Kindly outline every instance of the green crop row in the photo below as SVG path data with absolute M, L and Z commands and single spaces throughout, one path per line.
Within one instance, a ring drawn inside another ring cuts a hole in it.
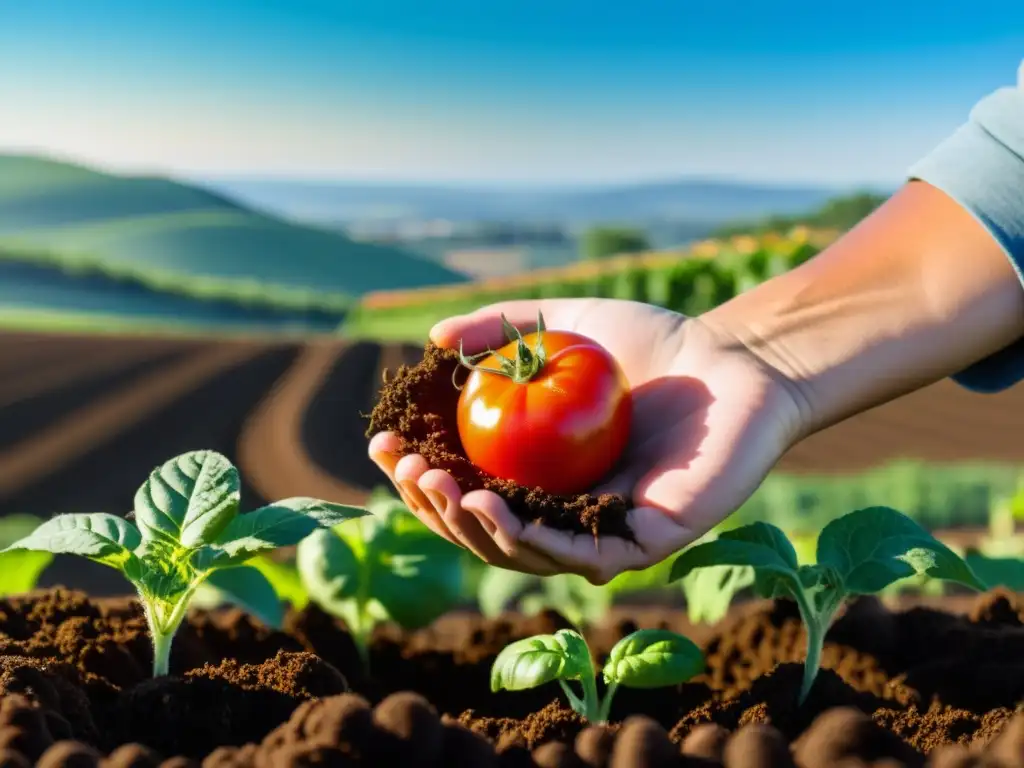
M 343 327 L 344 334 L 359 338 L 417 342 L 425 339 L 431 326 L 443 318 L 468 312 L 487 304 L 508 300 L 589 297 L 608 298 L 644 302 L 692 316 L 698 315 L 766 280 L 785 272 L 806 261 L 819 251 L 817 246 L 805 240 L 762 241 L 752 252 L 725 247 L 712 257 L 683 255 L 675 262 L 646 263 L 639 258 L 614 271 L 601 271 L 581 277 L 568 274 L 562 278 L 513 283 L 506 287 L 468 286 L 459 292 L 432 294 L 424 290 L 423 300 L 390 304 L 358 304 L 350 313 Z

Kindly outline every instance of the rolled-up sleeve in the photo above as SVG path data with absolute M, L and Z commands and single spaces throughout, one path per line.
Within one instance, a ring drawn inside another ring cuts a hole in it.
M 909 178 L 924 181 L 940 189 L 971 213 L 1000 244 L 1024 285 L 1024 64 L 1022 64 L 1017 88 L 1001 88 L 975 104 L 965 124 L 909 170 Z M 1024 379 L 1024 338 L 1016 343 L 981 361 L 953 377 L 961 385 L 978 392 L 995 392 L 1003 390 Z

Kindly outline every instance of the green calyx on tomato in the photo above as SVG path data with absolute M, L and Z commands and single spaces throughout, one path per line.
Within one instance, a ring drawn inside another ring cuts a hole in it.
M 523 335 L 502 317 L 508 341 L 502 348 L 467 357 L 460 347 L 459 362 L 471 370 L 461 390 L 457 408 L 458 433 L 465 455 L 475 466 L 494 477 L 557 495 L 581 494 L 594 488 L 613 470 L 628 442 L 632 410 L 630 383 L 613 355 L 596 341 L 576 332 L 545 329 L 543 317 L 538 316 L 537 330 Z
M 507 377 L 517 384 L 524 384 L 538 375 L 547 360 L 543 340 L 543 335 L 546 329 L 542 315 L 539 311 L 536 334 L 536 348 L 531 350 L 520 331 L 511 324 L 502 313 L 501 317 L 504 331 L 509 342 L 515 342 L 517 346 L 514 359 L 490 350 L 474 355 L 468 356 L 464 354 L 461 339 L 459 350 L 460 363 L 471 370 L 478 370 Z M 476 365 L 476 361 L 492 355 L 499 364 L 499 368 L 483 367 Z

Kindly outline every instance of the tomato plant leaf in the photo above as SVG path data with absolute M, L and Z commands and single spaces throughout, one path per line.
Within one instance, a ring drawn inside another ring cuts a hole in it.
M 254 616 L 270 628 L 279 629 L 283 626 L 285 613 L 284 605 L 272 585 L 261 572 L 249 565 L 240 567 L 221 569 L 209 574 L 206 584 L 211 588 L 225 601 L 236 605 Z
M 108 513 L 63 514 L 42 523 L 31 533 L 8 546 L 3 552 L 19 550 L 45 551 L 54 554 L 74 554 L 122 570 L 126 563 L 135 558 L 133 552 L 141 543 L 142 539 L 138 530 L 128 521 Z
M 391 619 L 408 629 L 415 629 L 425 626 L 442 614 L 460 599 L 462 591 L 462 565 L 460 549 L 425 529 L 418 532 L 392 536 L 385 534 L 376 541 L 371 553 L 370 583 L 372 596 L 383 608 Z
M 496 692 L 502 689 L 513 691 L 528 689 L 553 681 L 579 679 L 587 670 L 581 655 L 586 653 L 586 663 L 589 664 L 589 651 L 581 637 L 570 630 L 560 630 L 552 635 L 539 635 L 514 642 L 504 648 L 496 657 L 491 673 L 491 691 Z
M 297 610 L 301 610 L 309 604 L 309 597 L 304 587 L 298 570 L 293 562 L 280 562 L 265 554 L 249 559 L 245 564 L 256 569 L 265 577 L 281 600 L 291 604 Z
M 308 536 L 319 529 L 336 526 L 342 522 L 365 515 L 366 511 L 360 508 L 305 498 L 284 500 L 235 517 L 215 540 L 214 546 L 219 552 L 211 567 L 227 567 L 240 564 L 258 554 L 279 548 L 298 544 Z
M 1024 592 L 1024 560 L 1019 558 L 991 557 L 975 552 L 968 552 L 964 559 L 971 569 L 988 588 L 1003 586 L 1015 592 Z
M 302 581 L 311 599 L 330 613 L 337 613 L 341 602 L 354 598 L 359 592 L 360 564 L 350 545 L 331 530 L 319 529 L 304 539 L 298 544 L 296 564 Z
M 20 549 L 0 553 L 0 597 L 26 593 L 35 588 L 42 573 L 53 560 L 53 556 L 49 551 Z M 17 541 L 30 535 L 43 521 L 35 516 L 15 514 L 0 519 L 0 550 Z
M 240 480 L 237 470 L 225 456 L 214 451 L 194 451 L 182 455 L 168 461 L 153 471 L 137 492 L 135 498 L 135 518 L 143 537 L 149 539 L 159 538 L 176 542 L 185 547 L 193 547 L 210 542 L 228 525 L 237 513 L 240 496 Z
M 648 629 L 635 632 L 619 641 L 612 649 L 603 670 L 603 676 L 607 684 L 615 683 L 634 688 L 654 688 L 679 684 L 701 673 L 705 666 L 704 656 L 700 649 L 688 639 L 668 630 Z
M 827 524 L 818 539 L 817 563 L 833 567 L 842 579 L 845 590 L 850 594 L 874 594 L 895 581 L 918 574 L 955 582 L 980 590 L 986 588 L 963 559 L 935 538 L 919 524 L 891 508 L 878 506 L 854 511 Z

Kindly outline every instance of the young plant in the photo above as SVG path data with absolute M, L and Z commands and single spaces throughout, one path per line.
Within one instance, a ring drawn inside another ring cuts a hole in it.
M 800 702 L 806 698 L 818 673 L 825 634 L 846 597 L 877 593 L 893 582 L 920 573 L 983 591 L 986 587 L 963 560 L 913 520 L 888 507 L 871 507 L 850 513 L 827 524 L 818 538 L 815 564 L 799 565 L 795 549 L 781 530 L 770 524 L 759 522 L 721 533 L 716 541 L 696 545 L 686 550 L 675 560 L 671 576 L 673 580 L 684 578 L 697 569 L 726 565 L 749 566 L 755 571 L 755 592 L 765 598 L 787 597 L 797 602 L 807 635 L 807 651 Z
M 573 710 L 593 724 L 608 722 L 612 700 L 619 686 L 645 689 L 671 686 L 687 681 L 704 670 L 705 662 L 701 650 L 687 638 L 669 631 L 659 629 L 639 630 L 620 640 L 612 649 L 602 671 L 606 689 L 603 699 L 599 694 L 594 666 L 589 648 L 581 635 L 575 631 L 562 629 L 552 635 L 539 635 L 511 643 L 498 654 L 491 671 L 491 691 L 496 692 L 502 689 L 513 691 L 528 689 L 556 681 L 560 684 Z M 579 681 L 583 696 L 578 696 L 570 686 L 569 681 Z
M 213 451 L 195 451 L 178 456 L 154 470 L 135 495 L 134 524 L 125 519 L 106 513 L 60 515 L 40 525 L 35 531 L 11 545 L 3 552 L 25 550 L 78 555 L 119 570 L 136 587 L 144 609 L 153 644 L 153 676 L 167 675 L 172 641 L 199 586 L 220 570 L 239 567 L 255 556 L 281 547 L 295 545 L 321 526 L 334 526 L 367 513 L 362 509 L 309 498 L 291 498 L 239 515 L 240 479 L 237 470 L 226 457 Z
M 386 494 L 376 493 L 367 504 L 372 514 L 352 524 L 329 530 L 318 530 L 298 545 L 297 568 L 310 599 L 330 614 L 340 617 L 346 624 L 364 661 L 368 664 L 368 644 L 374 628 L 379 622 L 392 620 L 408 630 L 425 626 L 453 607 L 461 599 L 462 577 L 462 550 L 434 534 L 414 517 L 401 502 Z

